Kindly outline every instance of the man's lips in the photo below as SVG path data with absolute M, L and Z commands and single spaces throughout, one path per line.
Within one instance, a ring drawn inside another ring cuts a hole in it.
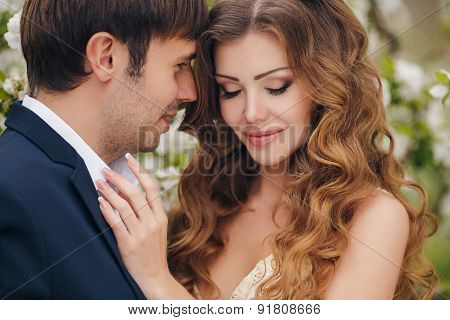
M 171 121 L 174 119 L 177 113 L 168 113 L 164 115 L 163 114 L 163 118 L 168 121 L 170 122 Z
M 167 131 L 170 126 L 171 121 L 174 119 L 177 113 L 176 112 L 174 113 L 165 113 L 161 118 L 161 119 L 164 123 L 166 128 L 165 127 L 165 131 L 166 129 Z

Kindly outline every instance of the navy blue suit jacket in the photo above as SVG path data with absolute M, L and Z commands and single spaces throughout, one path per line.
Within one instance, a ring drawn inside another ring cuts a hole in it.
M 103 217 L 98 205 L 98 195 L 84 162 L 74 149 L 50 127 L 31 111 L 17 103 L 12 108 L 6 123 L 7 128 L 0 138 L 0 299 L 145 299 L 144 295 L 127 271 L 120 257 L 114 236 Z

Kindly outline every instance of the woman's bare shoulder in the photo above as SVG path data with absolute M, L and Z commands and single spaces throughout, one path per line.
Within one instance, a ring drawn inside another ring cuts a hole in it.
M 409 216 L 407 210 L 400 200 L 397 199 L 394 195 L 383 189 L 377 189 L 359 204 L 355 212 L 352 223 L 352 228 L 364 228 L 364 226 L 372 226 L 389 227 L 395 224 L 397 232 L 402 229 L 409 230 Z
M 401 268 L 409 235 L 409 217 L 406 209 L 400 201 L 388 192 L 381 190 L 376 190 L 359 205 L 355 213 L 348 233 L 349 239 L 349 245 L 345 250 L 338 262 L 335 273 L 327 293 L 327 298 L 332 299 L 392 299 Z

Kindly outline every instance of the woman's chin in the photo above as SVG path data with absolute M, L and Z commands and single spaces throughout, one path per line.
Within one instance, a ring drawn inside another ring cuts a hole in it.
M 254 161 L 260 165 L 266 172 L 269 168 L 270 169 L 271 173 L 278 173 L 285 172 L 287 161 L 284 161 L 288 158 L 285 156 L 277 156 L 272 154 L 270 155 L 258 155 L 256 156 L 251 154 L 252 157 Z

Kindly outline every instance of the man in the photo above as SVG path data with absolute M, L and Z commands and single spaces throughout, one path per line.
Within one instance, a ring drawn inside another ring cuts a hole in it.
M 0 258 L 0 298 L 5 299 L 143 299 L 144 295 L 124 267 L 112 234 L 103 218 L 98 205 L 95 180 L 104 179 L 101 170 L 110 162 L 121 168 L 125 153 L 147 152 L 157 148 L 160 134 L 168 130 L 169 122 L 176 115 L 178 104 L 194 102 L 197 97 L 197 90 L 190 65 L 196 51 L 196 39 L 207 24 L 207 5 L 201 0 L 69 0 L 28 0 L 24 5 L 21 24 L 22 49 L 27 63 L 30 93 L 23 102 L 13 106 L 6 124 L 7 129 L 0 138 Z

